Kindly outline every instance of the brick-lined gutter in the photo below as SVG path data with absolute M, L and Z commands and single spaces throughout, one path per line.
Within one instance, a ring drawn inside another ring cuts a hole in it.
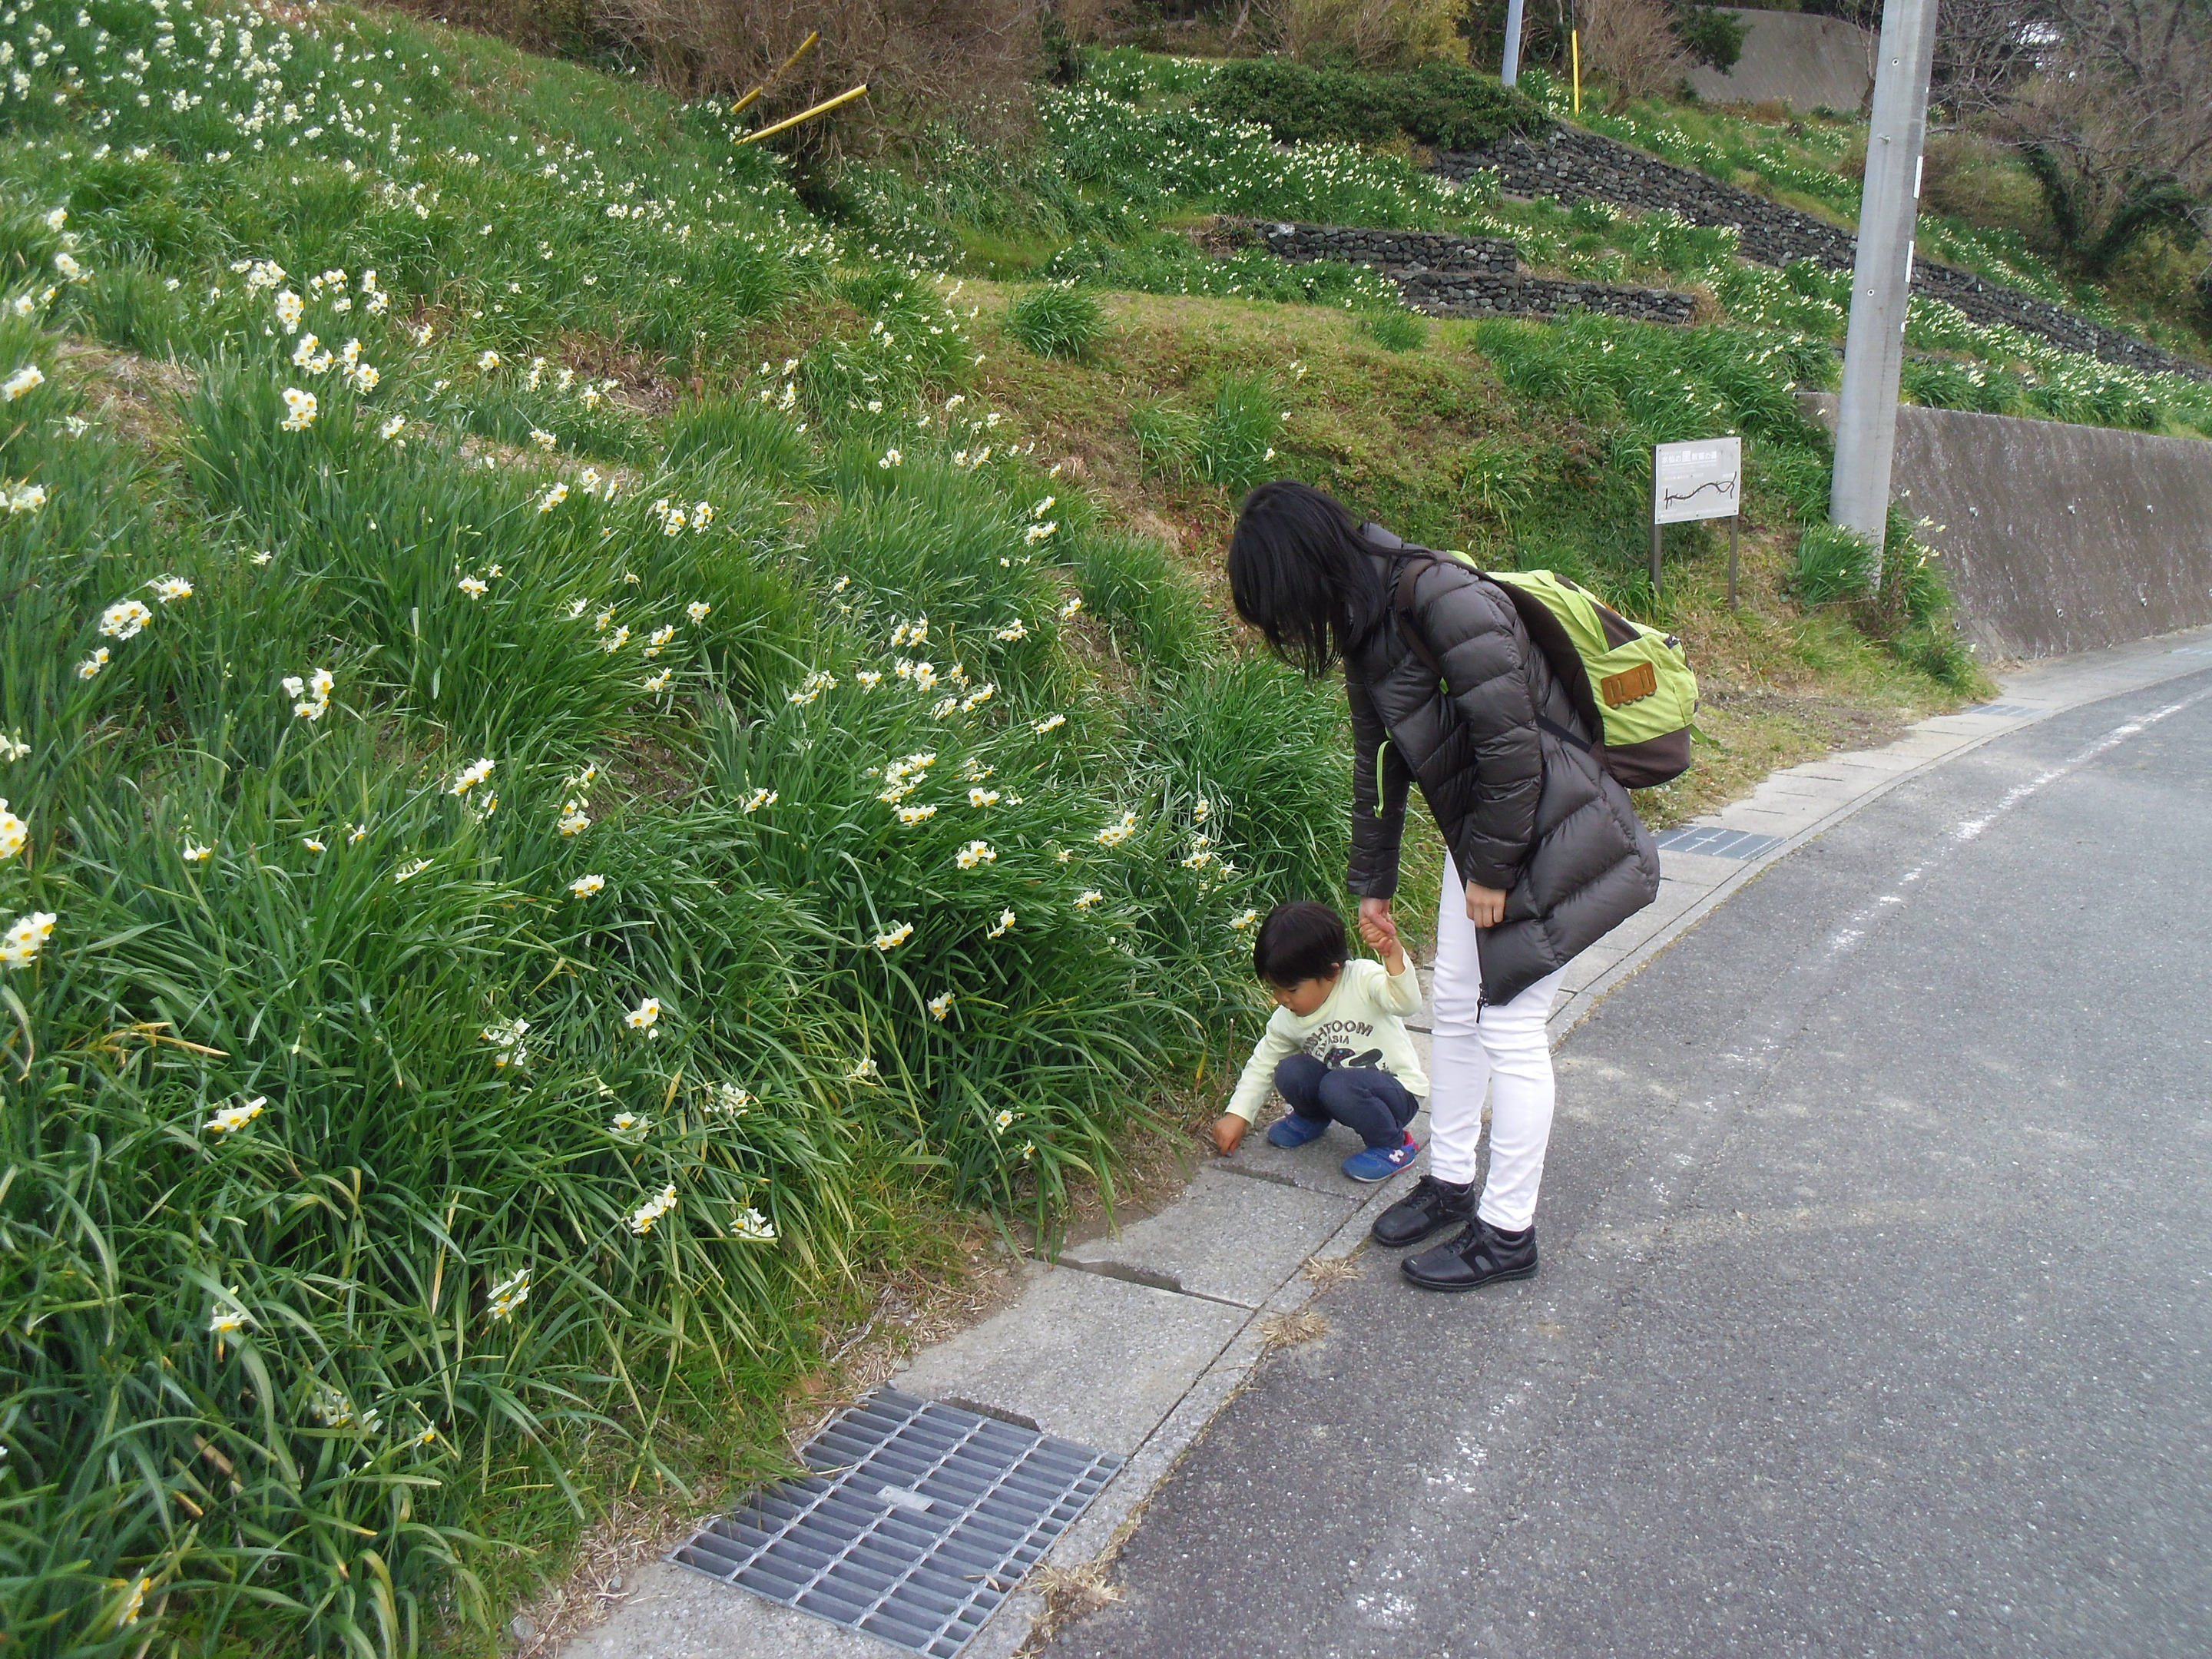
M 1686 292 L 1536 276 L 1522 271 L 1515 244 L 1503 240 L 1461 238 L 1438 233 L 1265 221 L 1223 220 L 1216 228 L 1219 240 L 1232 245 L 1264 246 L 1286 260 L 1301 263 L 1326 259 L 1370 266 L 1394 278 L 1408 307 L 1432 315 L 1451 317 L 1512 315 L 1556 317 L 1583 311 L 1680 325 L 1694 320 L 1697 300 Z
M 1439 153 L 1433 169 L 1444 177 L 1462 179 L 1495 169 L 1505 190 L 1516 195 L 1596 200 L 1642 210 L 1671 210 L 1694 224 L 1735 228 L 1743 258 L 1776 267 L 1808 258 L 1832 269 L 1850 269 L 1855 260 L 1856 233 L 1601 135 L 1562 123 L 1539 138 L 1511 134 L 1484 150 Z M 1913 292 L 1953 305 L 1978 324 L 2009 325 L 2066 349 L 2141 370 L 2212 380 L 2212 368 L 2179 357 L 2135 337 L 1948 265 L 1923 259 L 1914 266 Z

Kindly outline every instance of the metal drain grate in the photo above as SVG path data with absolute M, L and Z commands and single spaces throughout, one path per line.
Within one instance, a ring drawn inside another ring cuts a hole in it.
M 831 1422 L 804 1453 L 811 1475 L 762 1492 L 742 1510 L 709 1522 L 670 1559 L 772 1600 L 934 1659 L 951 1659 L 1121 1465 L 1121 1458 L 886 1388 Z
M 1741 860 L 1755 860 L 1783 844 L 1784 837 L 1729 830 L 1719 827 L 1691 825 L 1663 832 L 1654 838 L 1660 850 Z

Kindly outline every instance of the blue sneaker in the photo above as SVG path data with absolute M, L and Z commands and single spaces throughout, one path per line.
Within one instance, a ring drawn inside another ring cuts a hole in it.
M 1323 1135 L 1328 1127 L 1328 1121 L 1325 1119 L 1310 1119 L 1293 1111 L 1287 1112 L 1270 1127 L 1266 1137 L 1269 1144 L 1279 1148 L 1291 1149 L 1306 1145 Z
M 1344 1174 L 1355 1180 L 1365 1182 L 1379 1182 L 1406 1169 L 1423 1150 L 1421 1146 L 1408 1131 L 1401 1145 L 1394 1148 L 1368 1148 L 1345 1159 L 1341 1165 Z

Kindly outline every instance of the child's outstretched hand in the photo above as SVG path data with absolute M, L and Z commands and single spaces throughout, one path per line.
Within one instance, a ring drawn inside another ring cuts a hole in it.
M 1395 977 L 1404 971 L 1406 963 L 1401 941 L 1389 900 L 1364 899 L 1360 905 L 1358 925 L 1363 939 L 1381 956 L 1387 970 Z
M 1234 1114 L 1224 1114 L 1218 1119 L 1212 1131 L 1212 1137 L 1218 1152 L 1223 1156 L 1233 1154 L 1237 1150 L 1249 1126 L 1245 1119 Z

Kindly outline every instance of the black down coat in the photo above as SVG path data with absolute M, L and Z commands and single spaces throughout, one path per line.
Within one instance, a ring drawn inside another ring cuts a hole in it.
M 1394 896 L 1408 784 L 1418 781 L 1463 880 L 1508 892 L 1503 922 L 1477 933 L 1486 1001 L 1501 1005 L 1555 970 L 1656 896 L 1661 872 L 1656 847 L 1621 787 L 1586 750 L 1545 726 L 1592 736 L 1526 629 L 1512 599 L 1500 586 L 1447 556 L 1420 568 L 1413 589 L 1413 617 L 1443 672 L 1443 687 L 1390 611 L 1346 662 L 1356 755 L 1350 887 L 1363 898 Z M 1407 557 L 1426 555 L 1371 523 L 1361 528 L 1387 590 L 1395 596 Z

